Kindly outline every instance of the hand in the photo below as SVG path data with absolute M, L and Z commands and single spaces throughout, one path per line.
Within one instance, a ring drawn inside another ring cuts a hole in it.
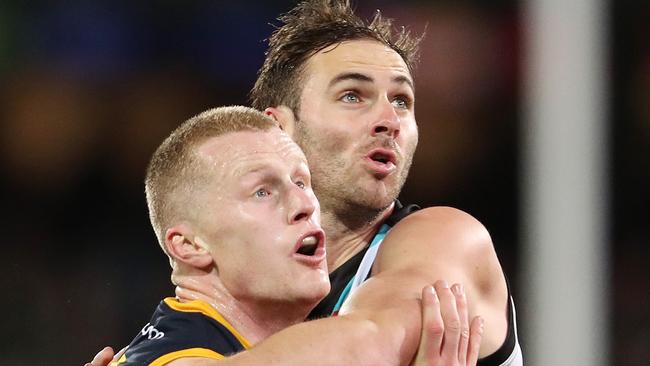
M 461 366 L 476 365 L 483 331 L 483 320 L 478 316 L 473 319 L 470 326 L 469 320 L 466 296 L 461 285 L 455 283 L 450 289 L 445 281 L 437 281 L 434 286 L 426 286 L 422 291 L 422 327 L 420 344 L 413 365 L 418 366 L 444 365 L 449 366 Z
M 113 349 L 107 346 L 98 353 L 97 354 L 90 363 L 87 363 L 83 366 L 108 366 L 112 362 L 117 362 L 122 356 L 126 352 L 127 347 L 125 347 L 115 354 Z
M 83 366 L 106 366 L 110 363 L 114 356 L 114 352 L 112 348 L 110 347 L 105 347 L 105 348 L 98 352 L 90 363 L 87 363 Z

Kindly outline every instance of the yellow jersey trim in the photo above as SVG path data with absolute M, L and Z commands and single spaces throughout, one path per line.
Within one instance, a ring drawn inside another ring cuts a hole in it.
M 249 349 L 251 347 L 250 343 L 219 313 L 212 306 L 205 302 L 200 300 L 195 300 L 187 302 L 180 302 L 177 298 L 167 297 L 163 301 L 171 308 L 177 311 L 184 312 L 199 312 L 213 319 L 227 328 L 242 345 L 245 349 Z
M 166 364 L 174 360 L 184 357 L 201 357 L 220 360 L 226 357 L 216 352 L 209 349 L 201 348 L 192 348 L 190 349 L 180 350 L 166 354 L 158 358 L 149 364 L 149 366 L 161 366 Z
M 126 362 L 126 352 L 124 352 L 120 358 L 116 361 L 115 362 L 111 362 L 109 366 L 116 366 L 125 362 Z

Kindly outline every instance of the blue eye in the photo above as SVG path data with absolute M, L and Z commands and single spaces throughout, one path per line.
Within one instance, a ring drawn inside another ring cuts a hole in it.
M 260 189 L 255 192 L 255 196 L 259 198 L 263 198 L 269 196 L 270 194 L 271 193 L 267 190 L 263 188 L 261 189 Z
M 410 101 L 406 98 L 400 97 L 396 97 L 392 102 L 392 103 L 396 108 L 403 109 L 408 109 L 410 105 Z
M 360 99 L 356 94 L 349 92 L 348 92 L 341 98 L 342 100 L 343 101 L 347 103 L 357 103 L 361 100 Z

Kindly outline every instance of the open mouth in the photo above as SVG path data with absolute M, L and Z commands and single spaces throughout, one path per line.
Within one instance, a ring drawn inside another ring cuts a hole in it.
M 389 157 L 388 157 L 385 155 L 380 153 L 376 153 L 371 156 L 371 160 L 386 164 L 387 163 L 390 161 Z
M 368 156 L 371 160 L 382 164 L 395 164 L 395 155 L 392 151 L 388 150 L 381 149 L 377 149 L 377 150 L 371 152 Z
M 315 235 L 311 235 L 306 237 L 302 240 L 300 245 L 296 253 L 308 256 L 312 256 L 314 255 L 319 243 L 319 237 L 318 239 Z
M 324 246 L 324 236 L 322 231 L 316 231 L 309 234 L 305 236 L 298 242 L 297 247 L 295 253 L 298 254 L 311 257 L 319 253 L 318 249 Z

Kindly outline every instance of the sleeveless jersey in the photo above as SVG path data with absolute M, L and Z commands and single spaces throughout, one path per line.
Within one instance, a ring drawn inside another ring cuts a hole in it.
M 314 319 L 325 316 L 337 315 L 342 304 L 357 287 L 370 277 L 372 266 L 374 262 L 379 248 L 385 236 L 393 226 L 403 218 L 420 208 L 416 205 L 403 206 L 400 202 L 396 200 L 394 211 L 380 228 L 368 246 L 330 274 L 331 290 L 329 295 L 310 313 L 309 318 Z M 478 366 L 523 366 L 522 354 L 518 339 L 516 324 L 516 314 L 514 304 L 510 295 L 510 290 L 508 285 L 508 333 L 502 346 L 494 353 L 478 361 Z
M 202 357 L 214 359 L 220 359 L 244 350 L 250 347 L 249 342 L 235 330 L 229 322 L 211 306 L 205 302 L 197 300 L 185 303 L 170 297 L 160 302 L 149 323 L 145 325 L 128 347 L 124 354 L 117 362 L 111 363 L 111 366 L 125 366 L 144 365 L 159 366 L 182 357 Z

